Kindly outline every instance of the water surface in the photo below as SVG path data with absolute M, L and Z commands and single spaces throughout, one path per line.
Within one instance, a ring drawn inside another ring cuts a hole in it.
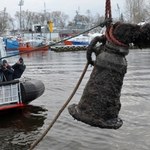
M 123 121 L 123 126 L 117 130 L 96 128 L 75 120 L 69 115 L 67 108 L 66 108 L 52 128 L 35 149 L 38 150 L 150 150 L 150 52 L 149 48 L 144 50 L 131 50 L 127 57 L 128 65 L 127 73 L 124 80 L 121 97 L 121 102 L 122 106 L 119 114 Z M 46 89 L 43 95 L 31 103 L 32 106 L 30 106 L 20 112 L 16 112 L 12 115 L 1 117 L 0 126 L 0 149 L 9 150 L 24 150 L 28 149 L 30 144 L 40 136 L 45 130 L 68 98 L 73 90 L 82 72 L 86 63 L 86 55 L 84 51 L 80 52 L 71 52 L 57 53 L 50 51 L 45 52 L 36 52 L 23 55 L 27 68 L 24 74 L 25 77 L 28 77 L 42 80 L 45 85 Z M 76 94 L 70 103 L 70 104 L 79 102 L 85 85 L 89 78 L 92 68 L 90 66 Z M 18 57 L 8 59 L 11 64 L 17 61 Z

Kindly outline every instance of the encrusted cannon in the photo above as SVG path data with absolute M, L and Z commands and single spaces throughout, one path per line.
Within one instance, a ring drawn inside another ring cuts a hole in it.
M 87 53 L 87 59 L 90 64 L 94 65 L 94 67 L 89 80 L 86 85 L 81 98 L 78 104 L 71 104 L 68 108 L 69 113 L 76 119 L 92 126 L 103 128 L 113 129 L 117 129 L 122 126 L 123 122 L 119 117 L 119 113 L 121 106 L 120 99 L 124 76 L 127 71 L 127 62 L 125 57 L 129 52 L 129 45 L 130 43 L 134 44 L 139 47 L 150 47 L 150 24 L 142 26 L 142 27 L 138 25 L 134 24 L 121 23 L 117 23 L 110 25 L 106 32 L 106 34 L 100 37 L 97 37 L 92 40 L 88 48 Z M 96 55 L 96 62 L 93 61 L 91 56 L 94 51 Z M 99 41 L 101 44 L 96 50 L 95 46 Z

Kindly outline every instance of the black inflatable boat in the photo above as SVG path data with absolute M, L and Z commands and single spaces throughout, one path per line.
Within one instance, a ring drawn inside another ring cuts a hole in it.
M 39 97 L 40 96 L 44 93 L 45 87 L 43 83 L 39 80 L 32 79 L 28 78 L 24 78 L 22 79 L 5 82 L 0 82 L 0 111 L 9 109 L 22 107 L 28 104 L 32 101 Z

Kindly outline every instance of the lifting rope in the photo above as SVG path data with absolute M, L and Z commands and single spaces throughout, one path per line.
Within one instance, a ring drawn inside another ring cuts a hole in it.
M 105 21 L 107 19 L 111 19 L 112 18 L 111 9 L 111 1 L 110 0 L 106 0 L 105 9 Z
M 77 83 L 73 91 L 68 99 L 65 103 L 61 108 L 55 117 L 45 131 L 40 137 L 39 139 L 38 139 L 34 142 L 32 144 L 29 149 L 29 150 L 33 150 L 38 144 L 45 136 L 52 127 L 59 117 L 63 111 L 69 103 L 75 94 L 80 84 L 81 83 L 84 76 L 87 70 L 89 63 L 87 62 L 83 71 L 80 77 L 80 78 Z M 105 16 L 105 20 L 110 19 L 111 19 L 112 15 L 111 17 L 111 5 L 110 0 L 106 0 L 106 7 Z M 107 22 L 103 21 L 106 23 L 102 23 L 101 26 L 107 25 Z
M 110 24 L 110 21 L 108 25 L 107 23 L 106 30 L 106 34 L 105 34 L 108 41 L 113 43 L 119 46 L 126 47 L 128 47 L 128 45 L 121 42 L 117 39 L 115 37 L 113 34 L 114 29 L 113 25 Z M 110 0 L 106 0 L 105 9 L 105 20 L 110 19 L 111 20 L 112 19 L 111 8 L 111 1 Z M 116 28 L 121 25 L 119 23 Z

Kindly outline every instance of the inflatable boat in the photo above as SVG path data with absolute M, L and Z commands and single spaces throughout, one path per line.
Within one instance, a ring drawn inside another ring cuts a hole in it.
M 0 82 L 0 111 L 5 110 L 16 108 L 20 108 L 25 106 L 34 100 L 39 97 L 44 93 L 45 87 L 43 83 L 39 80 L 32 79 L 28 78 L 24 78 L 22 79 L 9 81 L 7 82 Z

